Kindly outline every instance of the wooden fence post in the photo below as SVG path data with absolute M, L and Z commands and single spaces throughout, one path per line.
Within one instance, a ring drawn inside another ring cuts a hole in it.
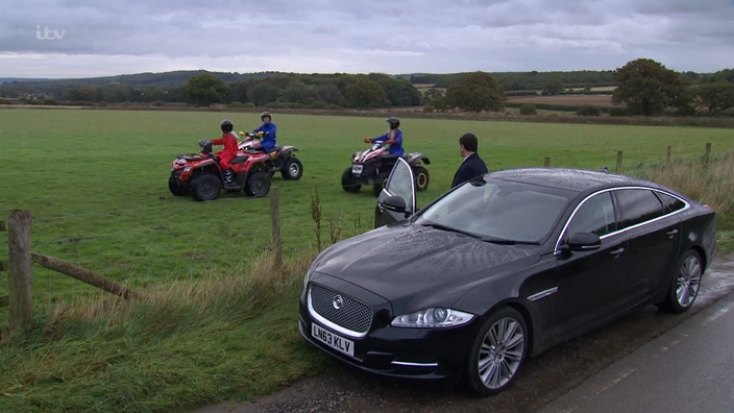
M 544 167 L 550 167 L 550 163 L 551 161 L 550 157 L 546 156 L 544 159 Z
M 671 162 L 671 156 L 672 148 L 669 144 L 667 147 L 666 162 L 666 166 L 670 166 Z
M 272 227 L 272 247 L 274 263 L 274 267 L 278 269 L 282 267 L 283 260 L 282 253 L 282 245 L 281 230 L 279 206 L 279 192 L 278 188 L 272 188 L 270 191 L 270 208 Z
M 9 325 L 11 329 L 24 328 L 30 323 L 32 315 L 32 293 L 31 289 L 32 283 L 31 252 L 31 212 L 24 210 L 13 210 L 9 211 L 8 230 L 9 255 L 8 270 L 9 292 L 8 302 L 9 308 Z
M 616 162 L 615 173 L 621 173 L 622 169 L 623 155 L 623 151 L 617 151 L 617 157 Z
M 7 306 L 9 302 L 9 298 L 6 294 L 5 296 L 0 296 L 0 307 Z M 7 265 L 7 261 L 1 260 L 0 261 L 0 272 L 2 272 L 6 271 Z M 0 219 L 0 232 L 5 232 L 6 228 L 5 221 L 4 221 Z
M 711 147 L 711 143 L 706 143 L 705 149 L 704 160 L 704 166 L 707 167 L 709 166 L 710 158 Z

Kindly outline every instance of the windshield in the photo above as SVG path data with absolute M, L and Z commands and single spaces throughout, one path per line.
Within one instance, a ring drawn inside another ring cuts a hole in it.
M 489 182 L 481 179 L 472 181 L 458 188 L 421 212 L 416 220 L 416 224 L 436 227 L 474 235 L 485 240 L 499 242 L 508 241 L 534 243 L 539 242 L 546 237 L 572 197 L 572 193 L 562 190 L 523 183 L 497 179 L 493 180 L 488 176 Z

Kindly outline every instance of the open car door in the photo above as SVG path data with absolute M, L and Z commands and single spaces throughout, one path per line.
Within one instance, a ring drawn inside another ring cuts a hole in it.
M 409 216 L 416 212 L 416 190 L 414 173 L 407 161 L 399 157 L 388 178 L 384 187 L 378 197 L 377 204 L 375 210 L 375 228 L 386 224 L 403 220 Z

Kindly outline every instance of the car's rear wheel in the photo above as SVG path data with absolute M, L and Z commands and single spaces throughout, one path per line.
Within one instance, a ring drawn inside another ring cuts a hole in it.
M 283 179 L 290 180 L 298 180 L 302 177 L 303 171 L 303 166 L 301 162 L 298 158 L 291 156 L 286 161 L 284 167 L 281 172 Z
M 263 197 L 268 194 L 271 182 L 271 176 L 268 172 L 262 171 L 255 171 L 257 172 L 252 172 L 248 178 L 246 188 L 246 194 L 257 197 Z
M 192 180 L 191 187 L 191 194 L 194 200 L 199 201 L 204 201 L 213 200 L 219 197 L 222 189 L 221 180 L 216 176 L 212 174 L 204 174 L 196 177 Z
M 416 167 L 415 173 L 416 187 L 417 191 L 424 191 L 428 188 L 429 182 L 429 177 L 428 170 L 423 167 Z
M 186 185 L 181 185 L 175 175 L 173 174 L 170 175 L 168 184 L 170 192 L 175 196 L 185 196 L 189 195 L 190 191 L 189 187 Z
M 676 271 L 670 284 L 664 304 L 664 309 L 676 313 L 681 313 L 687 311 L 693 304 L 698 294 L 704 269 L 702 260 L 699 254 L 693 250 L 689 250 L 680 258 L 676 267 Z
M 472 390 L 481 395 L 492 395 L 503 391 L 514 381 L 524 362 L 528 353 L 528 332 L 526 323 L 522 315 L 516 310 L 510 307 L 504 307 L 491 313 L 482 326 L 475 339 L 468 358 L 467 375 L 467 381 Z
M 354 193 L 358 193 L 361 187 L 361 185 L 356 178 L 352 175 L 352 170 L 350 166 L 343 172 L 341 181 L 343 190 L 347 192 Z

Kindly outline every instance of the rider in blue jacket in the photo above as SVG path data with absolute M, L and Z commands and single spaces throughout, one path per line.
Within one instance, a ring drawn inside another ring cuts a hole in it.
M 402 157 L 404 154 L 404 150 L 402 146 L 403 137 L 402 136 L 402 132 L 399 128 L 400 124 L 400 119 L 393 117 L 386 119 L 389 124 L 389 130 L 383 135 L 372 138 L 365 138 L 364 143 L 374 143 L 381 142 L 389 145 L 389 155 L 398 156 Z
M 252 134 L 257 135 L 262 137 L 261 145 L 262 149 L 267 152 L 271 151 L 276 145 L 276 133 L 277 129 L 276 124 L 272 122 L 272 115 L 268 112 L 263 112 L 261 115 L 261 119 L 263 123 L 257 128 L 252 131 Z

